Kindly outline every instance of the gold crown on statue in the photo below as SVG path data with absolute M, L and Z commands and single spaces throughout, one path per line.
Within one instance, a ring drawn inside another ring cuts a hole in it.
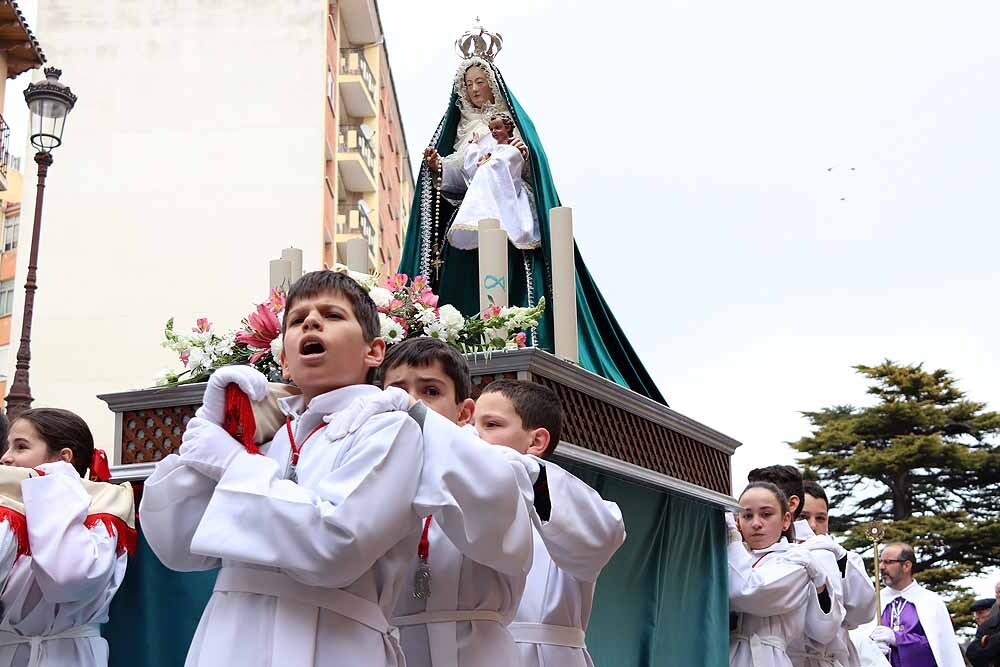
M 502 48 L 503 39 L 501 34 L 489 31 L 484 28 L 477 17 L 475 25 L 455 41 L 456 50 L 463 59 L 468 59 L 474 57 L 479 57 L 492 62 Z

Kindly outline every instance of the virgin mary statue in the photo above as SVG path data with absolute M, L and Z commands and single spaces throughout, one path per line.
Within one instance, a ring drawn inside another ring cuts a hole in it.
M 449 243 L 449 229 L 469 188 L 469 172 L 464 168 L 466 152 L 491 133 L 490 121 L 501 114 L 514 120 L 514 138 L 509 142 L 525 157 L 521 179 L 538 226 L 538 242 L 509 244 L 508 297 L 510 305 L 534 306 L 541 295 L 546 296 L 546 312 L 532 336 L 534 346 L 553 352 L 549 209 L 561 206 L 543 147 L 530 118 L 513 95 L 493 61 L 500 48 L 501 37 L 477 27 L 457 41 L 461 60 L 452 85 L 447 110 L 432 137 L 420 169 L 399 269 L 400 273 L 427 276 L 442 302 L 453 304 L 467 317 L 479 310 L 478 262 L 477 249 L 460 249 Z M 665 401 L 633 349 L 589 273 L 579 251 L 575 248 L 576 284 L 580 364 L 587 369 L 661 403 Z

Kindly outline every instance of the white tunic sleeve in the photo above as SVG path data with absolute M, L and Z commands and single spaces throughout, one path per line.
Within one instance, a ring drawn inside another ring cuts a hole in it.
M 830 599 L 830 611 L 823 611 L 814 588 L 806 607 L 805 624 L 804 629 L 807 636 L 821 644 L 828 644 L 834 640 L 840 629 L 845 613 L 843 602 L 843 590 L 840 573 L 834 554 L 826 550 L 816 549 L 809 552 L 810 556 L 827 575 L 827 582 L 826 591 Z
M 595 582 L 601 571 L 625 540 L 625 526 L 621 512 L 616 503 L 606 501 L 591 487 L 553 463 L 546 461 L 539 461 L 545 470 L 551 505 L 551 513 L 548 521 L 542 521 L 533 510 L 536 527 L 552 559 L 557 566 L 579 581 Z
M 807 605 L 809 596 L 815 596 L 815 590 L 804 567 L 781 558 L 780 553 L 770 554 L 765 557 L 779 561 L 759 570 L 753 568 L 753 558 L 740 541 L 728 545 L 729 565 L 729 598 L 731 611 L 766 617 L 787 614 Z
M 8 521 L 4 520 L 0 520 L 0 589 L 1 591 L 10 573 L 11 568 L 16 558 L 18 546 L 17 538 Z
M 844 581 L 845 597 L 845 623 L 850 630 L 870 622 L 876 617 L 876 598 L 875 589 L 865 567 L 862 557 L 849 551 Z
M 90 530 L 84 524 L 90 505 L 90 497 L 84 490 L 78 479 L 60 474 L 48 474 L 44 476 L 24 480 L 21 485 L 30 545 L 32 552 L 32 567 L 43 596 L 49 603 L 70 603 L 94 598 L 108 588 L 114 575 L 117 558 L 117 536 L 109 535 L 102 522 Z
M 508 575 L 526 576 L 531 567 L 533 548 L 532 524 L 526 503 L 522 501 L 522 489 L 527 488 L 530 494 L 531 484 L 523 465 L 507 460 L 496 446 L 484 443 L 471 430 L 461 428 L 431 410 L 427 410 L 423 425 L 425 457 L 419 485 L 414 501 L 414 508 L 421 516 L 432 515 L 444 533 L 463 554 L 488 567 Z
M 221 564 L 220 559 L 193 554 L 190 549 L 192 539 L 216 486 L 215 480 L 188 466 L 182 456 L 171 454 L 156 465 L 154 472 L 145 482 L 139 512 L 142 532 L 153 551 L 165 566 L 176 571 L 199 571 L 211 569 Z
M 375 414 L 350 436 L 325 444 L 338 448 L 334 465 L 313 489 L 282 478 L 283 468 L 275 461 L 263 455 L 237 454 L 219 482 L 191 542 L 191 551 L 208 556 L 293 570 L 308 577 L 310 585 L 338 588 L 348 586 L 371 568 L 374 562 L 419 525 L 411 505 L 421 466 L 421 442 L 418 426 L 405 412 Z

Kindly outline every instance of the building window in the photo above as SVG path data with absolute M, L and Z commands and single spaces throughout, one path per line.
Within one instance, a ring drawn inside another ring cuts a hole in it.
M 19 214 L 15 214 L 5 218 L 3 230 L 3 252 L 8 252 L 17 248 L 19 229 Z
M 326 93 L 331 107 L 333 107 L 334 103 L 334 86 L 335 88 L 334 74 L 332 68 L 328 62 L 327 81 L 327 89 Z
M 14 280 L 13 279 L 0 282 L 0 317 L 11 315 L 13 307 L 14 293 Z

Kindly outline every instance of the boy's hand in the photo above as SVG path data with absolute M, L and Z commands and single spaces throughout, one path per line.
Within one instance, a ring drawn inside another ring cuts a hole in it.
M 217 482 L 236 456 L 246 449 L 218 425 L 197 417 L 189 422 L 182 438 L 182 444 L 178 452 L 185 464 Z
M 203 404 L 197 411 L 195 416 L 217 425 L 223 425 L 225 410 L 225 390 L 228 385 L 234 383 L 248 396 L 251 401 L 259 401 L 266 397 L 268 389 L 267 379 L 263 374 L 250 366 L 240 365 L 234 365 L 219 368 L 211 375 L 204 393 Z
M 523 466 L 532 484 L 537 481 L 541 471 L 541 465 L 535 458 L 527 455 L 523 455 L 511 448 L 504 446 L 498 446 L 501 452 L 508 461 L 514 462 Z

